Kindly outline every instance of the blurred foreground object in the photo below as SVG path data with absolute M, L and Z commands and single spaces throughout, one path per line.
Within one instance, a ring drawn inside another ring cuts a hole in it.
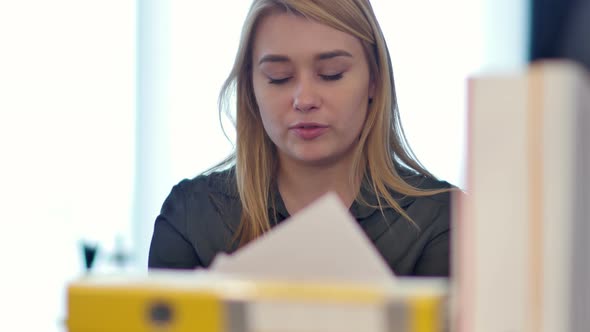
M 335 193 L 331 192 L 324 195 L 290 218 L 274 228 L 264 236 L 252 242 L 230 255 L 218 254 L 210 267 L 212 271 L 248 279 L 276 279 L 300 282 L 308 281 L 347 282 L 388 285 L 396 282 L 396 278 L 385 260 Z
M 86 241 L 82 241 L 81 245 L 83 253 L 85 269 L 87 273 L 90 272 L 93 266 L 98 250 L 98 245 L 94 243 L 91 243 Z
M 204 332 L 248 332 L 271 331 L 294 332 L 330 331 L 347 332 L 441 332 L 446 331 L 447 283 L 444 279 L 401 279 L 390 287 L 356 283 L 299 282 L 247 280 L 227 277 L 202 270 L 194 272 L 167 272 L 159 271 L 146 276 L 88 276 L 69 285 L 68 292 L 68 314 L 67 325 L 70 332 L 158 331 L 175 332 L 195 331 Z
M 68 327 L 70 332 L 155 331 L 178 332 L 190 331 L 209 332 L 261 332 L 265 331 L 300 332 L 387 332 L 441 332 L 446 330 L 447 279 L 410 279 L 396 278 L 385 261 L 336 195 L 328 193 L 256 241 L 250 243 L 231 255 L 217 255 L 210 269 L 187 272 L 151 270 L 149 275 L 89 275 L 71 284 L 68 289 Z
M 458 204 L 459 217 L 454 222 L 454 283 L 452 323 L 456 332 L 577 332 L 588 331 L 590 320 L 588 313 L 590 290 L 588 283 L 590 276 L 590 173 L 590 85 L 588 72 L 580 66 L 568 61 L 557 60 L 535 63 L 521 73 L 473 78 L 469 83 L 469 104 L 467 197 Z

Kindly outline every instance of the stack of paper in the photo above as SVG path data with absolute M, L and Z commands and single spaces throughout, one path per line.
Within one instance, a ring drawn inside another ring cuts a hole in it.
M 395 281 L 395 277 L 385 261 L 341 202 L 335 193 L 329 193 L 286 221 L 280 224 L 265 236 L 252 242 L 231 256 L 217 256 L 212 265 L 213 271 L 251 278 L 262 279 L 300 281 L 339 281 L 389 285 Z
M 473 78 L 469 84 L 469 109 L 467 198 L 459 203 L 453 248 L 455 265 L 454 274 L 453 330 L 460 332 L 550 332 L 587 331 L 590 324 L 588 309 L 590 294 L 588 279 L 590 275 L 590 173 L 590 85 L 587 71 L 571 63 L 555 61 L 538 63 L 521 73 Z

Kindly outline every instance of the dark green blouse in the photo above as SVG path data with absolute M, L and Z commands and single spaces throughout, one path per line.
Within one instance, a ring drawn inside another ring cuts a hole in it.
M 236 244 L 231 241 L 240 220 L 241 205 L 237 192 L 233 168 L 226 171 L 202 175 L 192 179 L 185 179 L 175 186 L 163 204 L 160 215 L 156 219 L 149 255 L 149 268 L 191 269 L 198 267 L 208 267 L 217 253 L 222 252 L 230 253 L 236 250 Z M 393 193 L 397 201 L 417 225 L 413 225 L 392 208 L 385 208 L 382 214 L 379 210 L 355 201 L 350 208 L 350 212 L 385 259 L 395 275 L 449 276 L 450 254 L 450 192 L 424 197 L 409 197 Z M 405 175 L 405 181 L 419 188 L 430 189 L 451 187 L 448 183 L 416 175 Z M 271 225 L 274 226 L 289 217 L 279 192 L 275 189 L 273 193 L 275 201 L 275 208 L 270 207 Z M 364 199 L 372 205 L 378 202 L 375 194 L 363 188 L 361 192 Z M 354 269 L 357 262 L 351 261 L 349 266 Z

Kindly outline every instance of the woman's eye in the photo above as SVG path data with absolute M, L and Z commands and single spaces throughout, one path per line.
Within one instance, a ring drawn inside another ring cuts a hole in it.
M 289 77 L 285 77 L 287 78 L 277 79 L 269 78 L 269 84 L 280 84 L 285 83 L 291 78 Z
M 320 75 L 320 76 L 323 80 L 330 81 L 335 81 L 341 79 L 343 77 L 343 73 L 337 73 L 339 74 L 331 75 Z

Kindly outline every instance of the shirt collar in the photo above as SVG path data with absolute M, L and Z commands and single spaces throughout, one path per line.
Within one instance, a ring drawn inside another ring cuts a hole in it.
M 349 209 L 349 212 L 358 222 L 369 217 L 380 209 L 377 207 L 379 206 L 377 196 L 367 185 L 363 185 L 361 188 L 359 197 L 353 202 Z M 271 223 L 279 223 L 290 217 L 284 202 L 276 184 L 272 184 L 271 197 L 269 201 L 269 213 L 272 220 L 272 216 L 276 216 L 277 221 L 271 220 Z M 400 207 L 405 208 L 411 204 L 415 198 L 413 197 L 402 195 L 398 193 L 392 192 L 393 197 L 400 206 Z M 392 209 L 382 198 L 383 210 Z M 273 207 L 272 200 L 274 200 L 274 209 Z M 360 199 L 361 196 L 365 202 Z
M 359 196 L 352 204 L 349 209 L 350 214 L 357 220 L 360 221 L 369 217 L 379 210 L 377 196 L 370 187 L 367 182 L 363 182 L 360 191 Z M 271 224 L 276 224 L 290 217 L 275 181 L 271 186 L 271 196 L 268 203 L 270 220 Z M 229 186 L 227 182 L 222 186 L 212 186 L 215 187 L 225 188 L 224 193 L 229 196 L 239 199 L 237 188 L 235 181 L 235 169 L 231 168 L 222 180 L 232 182 Z M 415 197 L 407 196 L 392 191 L 391 193 L 401 208 L 406 209 L 415 199 Z M 402 178 L 413 186 L 420 186 L 421 182 L 425 178 L 409 173 L 402 173 Z M 393 209 L 382 200 L 384 210 Z M 364 198 L 364 204 L 360 199 L 360 197 Z M 276 220 L 272 217 L 276 215 Z

